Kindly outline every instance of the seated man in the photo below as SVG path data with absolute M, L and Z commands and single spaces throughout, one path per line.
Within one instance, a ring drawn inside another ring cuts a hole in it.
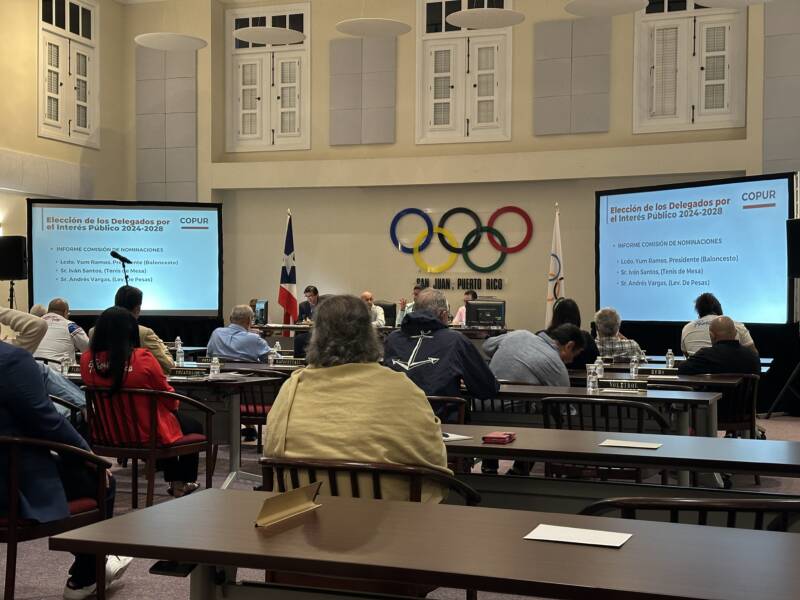
M 207 356 L 231 359 L 246 362 L 263 362 L 272 349 L 259 334 L 248 331 L 254 314 L 248 305 L 238 305 L 233 308 L 229 318 L 229 326 L 215 329 L 212 333 L 207 346 Z
M 397 313 L 395 325 L 397 328 L 401 325 L 403 320 L 406 315 L 412 313 L 415 309 L 415 303 L 419 294 L 424 289 L 420 284 L 415 284 L 412 291 L 414 301 L 408 302 L 405 298 L 401 298 L 399 302 L 399 309 Z
M 597 347 L 600 357 L 609 357 L 617 361 L 638 357 L 641 360 L 647 360 L 637 341 L 628 339 L 620 333 L 621 320 L 617 311 L 612 308 L 603 308 L 595 314 L 595 323 L 597 330 Z
M 363 291 L 360 298 L 366 303 L 370 311 L 372 325 L 375 327 L 383 327 L 385 324 L 385 318 L 384 311 L 382 307 L 374 304 L 374 299 L 373 294 L 369 291 Z
M 435 417 L 423 392 L 404 376 L 379 365 L 380 346 L 365 304 L 354 296 L 335 296 L 319 305 L 308 351 L 309 368 L 295 371 L 282 387 L 269 414 L 264 450 L 264 456 L 317 459 L 331 459 L 419 466 L 450 474 L 439 420 Z M 408 481 L 389 477 L 381 485 L 383 499 L 390 500 L 409 500 Z M 440 502 L 446 491 L 436 483 L 426 482 L 422 490 L 423 502 Z M 371 480 L 365 476 L 360 489 L 372 490 Z M 343 494 L 351 487 L 340 485 Z M 327 493 L 328 486 L 324 485 L 321 493 Z
M 69 306 L 66 300 L 57 298 L 50 302 L 47 313 L 43 318 L 48 325 L 48 330 L 44 338 L 34 353 L 35 357 L 62 362 L 67 359 L 74 365 L 76 361 L 76 351 L 83 352 L 89 348 L 89 338 L 81 327 L 68 319 L 69 315 Z
M 452 325 L 458 325 L 462 326 L 466 324 L 466 308 L 467 302 L 477 300 L 478 296 L 474 290 L 467 290 L 464 294 L 463 300 L 464 302 L 463 306 L 459 307 L 452 321 Z
M 139 324 L 138 326 L 141 346 L 149 350 L 156 359 L 161 367 L 163 372 L 168 375 L 171 369 L 175 364 L 173 359 L 165 344 L 152 329 Z M 130 311 L 138 321 L 141 310 L 143 298 L 143 294 L 141 290 L 135 287 L 126 285 L 119 288 L 115 296 L 114 304 Z
M 480 353 L 470 340 L 460 333 L 447 328 L 448 316 L 447 301 L 442 291 L 427 288 L 419 292 L 415 302 L 414 311 L 405 316 L 400 330 L 392 332 L 386 340 L 383 363 L 388 367 L 404 373 L 429 396 L 460 396 L 462 380 L 469 395 L 481 399 L 493 398 L 499 388 L 497 381 Z
M 701 349 L 678 365 L 678 373 L 687 375 L 700 374 L 727 373 L 760 374 L 761 367 L 759 357 L 752 347 L 743 346 L 737 338 L 738 333 L 736 323 L 727 316 L 717 316 L 710 322 L 708 330 L 712 345 Z
M 695 309 L 699 318 L 685 325 L 681 335 L 681 349 L 687 357 L 694 354 L 703 348 L 711 347 L 712 343 L 709 331 L 710 324 L 715 318 L 724 314 L 720 303 L 712 293 L 702 293 L 695 301 Z M 737 332 L 736 338 L 743 346 L 757 352 L 754 342 L 748 330 L 744 324 L 733 321 Z
M 53 441 L 91 451 L 85 441 L 65 419 L 57 413 L 44 388 L 36 362 L 27 351 L 0 342 L 0 435 L 26 437 Z M 21 518 L 45 523 L 66 518 L 69 514 L 68 501 L 95 496 L 97 487 L 93 474 L 79 461 L 53 458 L 50 453 L 26 450 L 21 457 L 23 471 L 20 475 L 20 508 Z M 63 596 L 67 600 L 88 598 L 96 593 L 95 555 L 75 555 Z M 110 584 L 124 573 L 132 559 L 124 557 L 108 557 L 106 564 L 106 585 Z M 115 482 L 111 474 L 100 473 L 109 477 L 109 493 L 106 506 L 108 518 L 113 516 Z M 7 489 L 7 473 L 0 471 L 0 488 Z M 0 497 L 0 505 L 5 504 L 7 496 L 3 493 Z M 0 506 L 0 513 L 8 507 Z
M 42 319 L 31 314 L 9 309 L 0 308 L 0 325 L 4 325 L 15 331 L 17 336 L 13 344 L 29 352 L 35 351 L 48 331 L 47 323 Z M 81 407 L 85 407 L 85 397 L 83 391 L 58 371 L 50 368 L 41 362 L 36 362 L 41 373 L 43 383 L 48 394 L 57 396 Z M 61 405 L 54 406 L 58 412 L 65 416 L 69 414 L 69 410 Z
M 34 304 L 30 310 L 30 314 L 39 317 L 43 317 L 47 313 L 47 309 L 44 305 L 40 304 Z
M 499 336 L 488 338 L 483 345 L 484 351 L 491 359 L 489 367 L 498 379 L 535 385 L 568 387 L 571 381 L 565 365 L 571 362 L 584 349 L 584 339 L 581 330 L 573 324 L 562 324 L 548 331 L 535 334 L 525 330 L 517 330 Z

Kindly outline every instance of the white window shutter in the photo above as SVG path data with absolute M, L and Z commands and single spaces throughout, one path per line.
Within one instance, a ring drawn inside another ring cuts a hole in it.
M 94 49 L 75 42 L 70 42 L 70 51 L 71 59 L 70 63 L 71 77 L 71 83 L 73 92 L 72 99 L 72 117 L 71 128 L 75 131 L 89 135 L 95 127 L 93 109 L 93 103 L 96 83 L 93 76 L 94 70 Z
M 700 48 L 700 71 L 699 102 L 701 113 L 724 113 L 730 111 L 730 80 L 731 66 L 730 51 L 731 25 L 727 23 L 701 23 L 699 40 Z
M 302 60 L 300 55 L 276 52 L 274 60 L 275 67 L 272 105 L 273 125 L 276 145 L 280 145 L 281 140 L 289 138 L 293 140 L 301 135 L 301 115 L 300 111 L 301 103 Z
M 478 41 L 470 40 L 468 89 L 470 130 L 475 131 L 482 129 L 498 129 L 501 119 L 501 91 L 504 85 L 504 77 L 503 38 L 488 38 Z
M 42 91 L 40 105 L 41 115 L 40 122 L 49 130 L 68 135 L 68 119 L 69 109 L 68 104 L 70 79 L 69 70 L 69 41 L 60 36 L 47 32 L 43 32 L 41 37 L 42 41 L 41 67 L 40 72 L 42 77 L 41 86 Z
M 259 57 L 237 56 L 235 60 L 235 71 L 237 99 L 236 110 L 237 110 L 236 121 L 237 139 L 242 140 L 257 140 L 263 137 L 264 86 L 263 79 L 263 59 Z
M 652 117 L 671 117 L 677 115 L 678 109 L 679 46 L 680 34 L 678 25 L 671 25 L 667 26 L 654 26 L 652 30 L 652 45 L 651 88 L 652 94 L 650 112 Z

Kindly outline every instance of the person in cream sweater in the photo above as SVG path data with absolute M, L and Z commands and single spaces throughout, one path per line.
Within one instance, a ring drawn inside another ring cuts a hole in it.
M 282 387 L 269 414 L 264 445 L 264 456 L 336 460 L 422 466 L 450 474 L 439 419 L 435 416 L 425 395 L 410 379 L 379 364 L 380 348 L 366 304 L 354 296 L 334 296 L 320 303 L 315 316 L 315 324 L 308 351 L 309 367 L 296 371 Z M 382 479 L 382 498 L 393 500 L 409 500 L 409 486 L 406 479 L 386 477 Z M 427 481 L 423 488 L 423 502 L 440 502 L 447 493 L 443 486 Z M 339 490 L 346 493 L 351 488 L 342 473 Z M 371 489 L 371 480 L 365 476 L 360 489 Z M 329 485 L 327 480 L 320 491 L 325 494 Z

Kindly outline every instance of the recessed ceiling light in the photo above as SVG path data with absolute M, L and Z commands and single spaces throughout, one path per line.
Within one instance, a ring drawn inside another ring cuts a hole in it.
M 206 41 L 197 37 L 183 34 L 167 32 L 155 32 L 137 35 L 134 40 L 137 45 L 161 51 L 189 51 L 198 50 L 208 45 Z
M 509 9 L 491 8 L 479 8 L 458 11 L 450 14 L 446 18 L 447 23 L 456 27 L 474 29 L 494 29 L 507 27 L 516 25 L 524 21 L 525 17 L 523 13 Z
M 265 27 L 257 26 L 239 29 L 234 31 L 234 35 L 236 38 L 246 42 L 269 45 L 290 44 L 301 42 L 306 38 L 305 34 L 291 29 L 271 27 Z
M 339 22 L 336 26 L 337 31 L 349 35 L 360 37 L 395 37 L 407 33 L 411 30 L 411 26 L 401 21 L 391 19 L 377 18 L 354 18 Z

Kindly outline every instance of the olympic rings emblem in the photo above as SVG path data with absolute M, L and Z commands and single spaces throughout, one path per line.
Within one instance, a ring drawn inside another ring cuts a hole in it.
M 518 253 L 528 246 L 534 234 L 534 224 L 527 212 L 517 206 L 505 206 L 496 210 L 490 217 L 487 225 L 483 225 L 477 213 L 465 207 L 456 207 L 445 212 L 435 227 L 430 216 L 419 208 L 407 208 L 400 211 L 393 217 L 389 230 L 392 243 L 402 253 L 412 255 L 415 262 L 422 271 L 430 273 L 442 273 L 452 268 L 460 255 L 472 270 L 482 273 L 488 273 L 500 268 L 509 254 Z M 526 231 L 522 241 L 513 246 L 508 246 L 505 236 L 494 227 L 498 218 L 506 214 L 516 214 L 524 221 Z M 397 226 L 403 218 L 414 215 L 420 218 L 425 222 L 425 227 L 415 239 L 411 247 L 403 245 L 397 237 Z M 482 238 L 485 233 L 493 248 L 501 254 L 493 264 L 486 266 L 477 265 L 471 260 L 469 253 L 476 249 Z M 474 222 L 475 228 L 468 232 L 460 246 L 454 234 L 446 228 L 447 221 L 456 214 L 464 214 Z M 447 260 L 438 265 L 430 265 L 421 255 L 433 240 L 435 233 L 440 243 L 450 254 Z

